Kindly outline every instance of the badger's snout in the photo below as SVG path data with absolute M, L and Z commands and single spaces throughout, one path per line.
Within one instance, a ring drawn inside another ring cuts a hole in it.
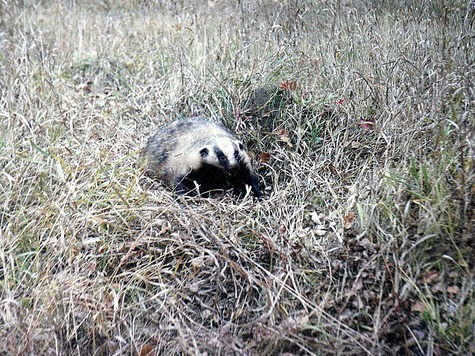
M 239 169 L 240 168 L 236 165 L 232 165 L 234 166 L 231 166 L 225 171 L 227 176 L 229 177 L 233 177 L 237 176 Z

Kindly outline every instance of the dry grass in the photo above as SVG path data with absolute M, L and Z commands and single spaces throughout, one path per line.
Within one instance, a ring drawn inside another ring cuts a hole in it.
M 356 1 L 240 2 L 234 6 L 222 1 L 186 3 L 146 1 L 38 1 L 0 1 L 0 344 L 6 354 L 341 354 L 466 354 L 475 352 L 474 234 L 475 230 L 475 100 L 474 3 L 465 1 L 363 2 Z M 199 114 L 221 119 L 243 136 L 255 154 L 255 162 L 267 196 L 261 201 L 221 196 L 210 198 L 183 198 L 147 180 L 133 164 L 151 129 L 180 115 Z M 280 91 L 263 110 L 248 109 L 256 90 L 272 90 L 284 82 L 297 82 L 297 89 Z

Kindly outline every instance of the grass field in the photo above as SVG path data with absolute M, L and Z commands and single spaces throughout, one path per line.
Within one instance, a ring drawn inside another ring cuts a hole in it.
M 413 354 L 438 355 L 475 353 L 475 3 L 471 1 L 349 1 L 151 1 L 0 0 L 0 339 L 1 355 L 139 354 L 275 355 L 328 354 Z M 239 134 L 247 144 L 265 194 L 263 201 L 223 194 L 209 198 L 179 196 L 145 176 L 135 163 L 151 131 L 157 126 L 186 115 L 203 115 L 224 123 Z

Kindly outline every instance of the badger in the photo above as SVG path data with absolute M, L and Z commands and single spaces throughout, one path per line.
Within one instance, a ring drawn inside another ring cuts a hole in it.
M 146 169 L 146 174 L 154 179 L 161 180 L 179 194 L 195 195 L 205 193 L 209 194 L 214 191 L 233 189 L 234 194 L 240 196 L 246 193 L 248 185 L 255 197 L 261 198 L 262 194 L 258 182 L 257 176 L 252 169 L 250 159 L 241 140 L 232 132 L 222 125 L 203 117 L 188 117 L 175 120 L 168 124 L 158 128 L 150 137 L 142 155 L 142 162 Z

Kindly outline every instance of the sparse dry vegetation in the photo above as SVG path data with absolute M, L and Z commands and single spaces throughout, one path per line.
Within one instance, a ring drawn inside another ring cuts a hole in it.
M 72 0 L 0 1 L 0 342 L 2 354 L 215 354 L 219 355 L 348 354 L 475 354 L 475 222 L 475 5 L 473 1 L 261 1 L 78 1 Z M 265 193 L 264 200 L 238 199 L 229 194 L 208 198 L 182 198 L 146 178 L 134 164 L 152 128 L 183 115 L 206 115 L 223 122 L 242 136 L 252 152 Z

